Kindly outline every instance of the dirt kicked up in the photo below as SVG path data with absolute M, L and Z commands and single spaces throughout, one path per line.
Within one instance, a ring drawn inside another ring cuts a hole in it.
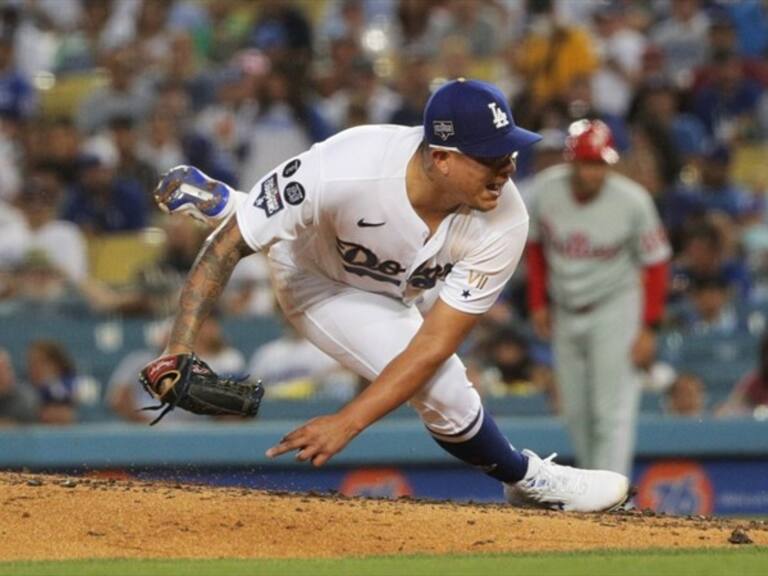
M 768 522 L 698 517 L 669 517 L 638 511 L 603 514 L 569 514 L 558 512 L 519 510 L 500 505 L 400 500 L 393 501 L 279 493 L 189 485 L 8 473 L 0 473 L 0 561 L 58 559 L 111 558 L 307 558 L 401 554 L 447 554 L 628 549 L 694 549 L 741 546 L 768 546 Z

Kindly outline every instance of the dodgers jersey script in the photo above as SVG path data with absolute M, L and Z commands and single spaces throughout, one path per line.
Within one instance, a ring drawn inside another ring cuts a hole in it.
M 496 209 L 485 213 L 461 207 L 443 220 L 433 235 L 411 205 L 406 192 L 406 171 L 409 160 L 422 141 L 422 127 L 366 126 L 347 130 L 286 162 L 260 180 L 238 206 L 236 216 L 244 240 L 256 251 L 271 247 L 269 254 L 277 284 L 294 292 L 292 307 L 311 303 L 314 297 L 327 295 L 328 282 L 312 282 L 318 277 L 366 291 L 386 294 L 409 304 L 442 280 L 439 297 L 458 310 L 479 314 L 491 307 L 517 265 L 525 244 L 528 228 L 528 214 L 512 180 L 507 181 Z
M 638 288 L 637 264 L 645 266 L 661 262 L 669 257 L 670 249 L 650 195 L 636 183 L 616 173 L 609 173 L 599 195 L 587 203 L 580 204 L 571 193 L 572 166 L 564 164 L 550 168 L 540 174 L 530 194 L 529 208 L 531 213 L 530 240 L 543 243 L 550 272 L 550 287 L 554 301 L 567 308 L 574 309 L 594 304 L 609 298 L 624 290 L 634 290 Z

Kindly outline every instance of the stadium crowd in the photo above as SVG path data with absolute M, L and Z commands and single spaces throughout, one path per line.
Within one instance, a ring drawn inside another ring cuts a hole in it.
M 659 361 L 648 370 L 648 388 L 660 393 L 658 411 L 689 416 L 745 414 L 768 402 L 765 344 L 730 372 L 716 394 L 706 376 L 679 362 L 680 341 L 699 337 L 717 342 L 740 335 L 761 338 L 768 304 L 768 7 L 759 0 L 559 0 L 3 0 L 0 4 L 0 322 L 9 327 L 24 313 L 52 314 L 64 310 L 84 315 L 165 318 L 173 311 L 179 287 L 207 233 L 191 219 L 168 217 L 156 210 L 150 194 L 160 174 L 179 164 L 189 164 L 244 191 L 275 165 L 345 128 L 366 123 L 422 124 L 422 110 L 432 90 L 446 79 L 465 77 L 493 81 L 508 94 L 517 122 L 545 137 L 531 152 L 521 155 L 515 179 L 524 196 L 534 174 L 561 161 L 569 124 L 581 118 L 600 118 L 611 128 L 621 159 L 616 169 L 643 185 L 652 196 L 674 249 Z M 476 385 L 488 396 L 544 394 L 554 412 L 558 410 L 550 347 L 531 336 L 525 295 L 526 272 L 523 266 L 466 348 L 466 357 Z M 78 382 L 84 379 L 65 335 L 46 334 L 30 343 L 26 358 L 12 358 L 0 347 L 0 422 L 70 423 L 77 420 Z M 290 333 L 271 349 L 234 349 L 214 319 L 205 346 L 226 371 L 242 372 L 247 364 L 272 387 L 300 380 L 339 398 L 350 395 L 358 383 Z M 276 315 L 264 259 L 256 254 L 239 265 L 222 302 L 221 318 Z M 110 378 L 109 391 L 100 393 L 117 417 L 136 422 L 137 384 L 130 379 L 158 344 L 147 342 L 148 350 L 132 352 Z M 263 367 L 276 371 L 271 382 Z

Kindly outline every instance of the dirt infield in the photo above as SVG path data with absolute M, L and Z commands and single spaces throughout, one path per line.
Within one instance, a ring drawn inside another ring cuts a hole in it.
M 186 485 L 8 473 L 0 475 L 0 561 L 48 559 L 124 557 L 168 558 L 323 557 L 393 554 L 562 551 L 596 549 L 687 548 L 731 547 L 743 534 L 756 546 L 768 546 L 768 522 L 665 517 L 639 512 L 587 515 L 515 510 L 501 505 L 476 505 L 405 500 L 388 501 L 277 493 Z

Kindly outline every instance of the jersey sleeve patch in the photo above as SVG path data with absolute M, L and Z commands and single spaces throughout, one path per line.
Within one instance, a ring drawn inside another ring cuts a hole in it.
M 254 206 L 263 210 L 268 218 L 272 216 L 283 209 L 284 205 L 280 193 L 278 186 L 277 174 L 275 172 L 261 183 L 261 191 L 254 202 Z
M 294 158 L 285 165 L 282 172 L 282 176 L 286 178 L 293 176 L 297 172 L 301 165 L 301 160 L 297 158 Z
M 305 198 L 305 191 L 303 186 L 299 182 L 293 181 L 286 185 L 283 191 L 283 195 L 287 203 L 294 206 L 301 204 Z

